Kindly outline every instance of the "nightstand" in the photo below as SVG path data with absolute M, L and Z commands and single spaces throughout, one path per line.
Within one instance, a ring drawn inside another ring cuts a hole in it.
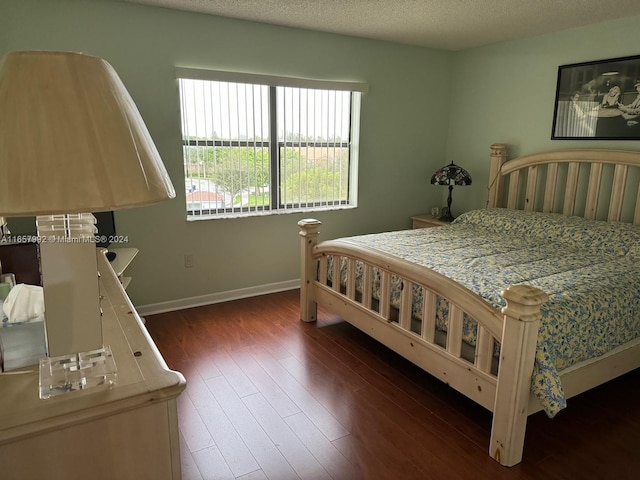
M 429 214 L 423 214 L 419 215 L 411 216 L 412 222 L 412 229 L 422 228 L 426 228 L 442 226 L 451 224 L 449 222 L 445 222 L 438 219 Z

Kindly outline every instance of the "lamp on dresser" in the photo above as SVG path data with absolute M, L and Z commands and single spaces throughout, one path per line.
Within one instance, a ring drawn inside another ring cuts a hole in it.
M 103 345 L 95 239 L 95 219 L 91 213 L 145 205 L 175 197 L 175 191 L 157 150 L 136 106 L 114 69 L 106 61 L 90 55 L 68 52 L 24 51 L 7 53 L 0 65 L 0 216 L 36 216 L 45 307 L 45 324 L 48 358 L 40 362 L 41 396 L 45 396 L 89 386 L 92 380 L 90 367 L 85 372 L 83 360 L 100 369 L 110 356 L 109 346 Z M 42 380 L 53 372 L 67 376 L 62 379 Z M 99 376 L 97 382 L 105 382 L 104 376 Z
M 463 168 L 451 162 L 451 163 L 442 167 L 435 172 L 431 178 L 430 184 L 448 186 L 448 191 L 447 206 L 446 211 L 444 208 L 439 220 L 447 222 L 451 222 L 456 218 L 451 214 L 452 194 L 454 185 L 462 186 L 471 185 L 472 181 L 470 174 Z

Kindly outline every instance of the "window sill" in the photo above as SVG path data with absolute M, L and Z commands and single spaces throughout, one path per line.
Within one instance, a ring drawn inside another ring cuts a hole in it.
M 186 219 L 189 222 L 195 221 L 210 220 L 237 219 L 240 218 L 261 217 L 279 215 L 304 213 L 311 214 L 318 212 L 322 212 L 344 210 L 358 208 L 354 205 L 342 205 L 338 206 L 320 207 L 312 209 L 288 209 L 235 213 L 208 215 L 188 215 Z

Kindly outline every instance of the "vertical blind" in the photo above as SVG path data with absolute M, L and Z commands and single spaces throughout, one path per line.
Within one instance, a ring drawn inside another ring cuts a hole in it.
M 270 176 L 269 157 L 269 94 L 267 86 L 185 79 L 180 79 L 184 163 L 185 167 L 185 187 L 188 212 L 197 215 L 256 210 L 265 206 L 261 201 L 249 202 L 249 198 L 258 198 L 260 189 L 268 182 Z
M 344 203 L 348 201 L 349 154 L 351 92 L 285 87 L 277 87 L 278 137 L 281 163 L 279 183 L 281 190 L 281 208 L 306 207 Z
M 321 82 L 313 80 L 290 79 L 229 73 L 178 69 L 181 104 L 186 201 L 188 217 L 247 215 L 318 208 L 349 204 L 353 181 L 352 177 L 357 154 L 354 150 L 358 122 L 353 121 L 358 114 L 359 97 L 367 85 L 342 82 Z M 301 86 L 277 84 L 291 84 L 296 82 Z

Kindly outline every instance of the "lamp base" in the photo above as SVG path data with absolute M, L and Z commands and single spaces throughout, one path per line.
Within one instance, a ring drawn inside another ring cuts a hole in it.
M 456 219 L 451 214 L 450 208 L 446 207 L 443 207 L 441 213 L 440 217 L 437 219 L 444 222 L 451 222 Z
M 45 324 L 48 356 L 54 357 L 99 349 L 104 345 L 100 305 L 100 292 L 95 241 L 95 219 L 92 214 L 43 215 L 36 218 L 39 239 L 40 269 L 45 305 Z
M 117 379 L 117 370 L 110 347 L 106 346 L 99 349 L 90 351 L 53 357 L 41 358 L 39 366 L 39 395 L 41 399 L 45 399 L 73 391 L 99 387 L 108 388 L 115 384 Z

